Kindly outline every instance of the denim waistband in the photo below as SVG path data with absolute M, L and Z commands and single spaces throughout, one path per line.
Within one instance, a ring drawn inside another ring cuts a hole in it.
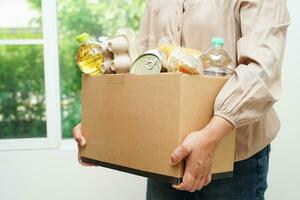
M 259 158 L 263 157 L 268 156 L 271 150 L 271 146 L 269 143 L 267 146 L 252 156 L 252 158 Z

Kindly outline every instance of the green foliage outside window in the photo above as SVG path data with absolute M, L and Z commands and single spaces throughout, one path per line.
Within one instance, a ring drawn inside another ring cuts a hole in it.
M 145 0 L 57 0 L 58 33 L 59 45 L 59 59 L 61 83 L 62 126 L 63 138 L 71 137 L 71 131 L 73 126 L 80 121 L 80 114 L 81 107 L 80 103 L 81 87 L 81 74 L 75 62 L 75 57 L 79 46 L 74 39 L 75 37 L 83 32 L 88 32 L 92 36 L 93 40 L 101 36 L 112 36 L 119 27 L 128 27 L 137 31 L 144 8 Z M 7 47 L 5 46 L 0 48 L 0 138 L 21 137 L 44 137 L 40 134 L 45 132 L 45 122 L 43 73 L 42 48 L 38 46 L 30 46 L 26 47 L 14 46 Z M 40 0 L 27 0 L 33 9 L 40 9 Z M 10 38 L 9 34 L 0 31 L 0 38 Z M 36 38 L 37 33 L 33 33 L 32 37 L 26 30 L 26 38 Z M 9 118 L 11 125 L 4 124 Z M 28 112 L 32 113 L 30 118 L 28 118 Z M 14 68 L 18 68 L 18 72 L 14 72 Z M 14 96 L 14 89 L 18 89 Z M 40 19 L 35 19 L 36 22 L 41 21 Z M 18 39 L 23 36 L 18 35 Z M 23 128 L 21 131 L 18 126 Z M 21 122 L 25 120 L 27 123 Z M 6 90 L 6 93 L 1 92 Z
M 45 106 L 44 87 L 43 53 L 42 46 L 38 45 L 32 46 L 24 45 L 26 46 L 0 46 L 0 127 L 0 138 L 11 138 L 34 137 L 45 137 L 46 135 Z

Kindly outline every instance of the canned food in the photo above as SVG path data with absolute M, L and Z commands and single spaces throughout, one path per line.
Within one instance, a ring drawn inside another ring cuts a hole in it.
M 139 74 L 154 74 L 159 73 L 163 70 L 164 54 L 159 50 L 150 50 L 148 51 L 147 51 L 142 55 L 137 58 L 134 62 L 130 70 L 130 73 Z

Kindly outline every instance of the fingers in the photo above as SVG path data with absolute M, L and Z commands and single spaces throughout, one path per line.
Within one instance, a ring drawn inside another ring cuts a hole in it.
M 81 123 L 80 123 L 74 127 L 72 133 L 73 133 L 73 137 L 80 146 L 82 147 L 86 145 L 86 141 L 82 134 L 81 129 Z
M 204 186 L 208 185 L 211 181 L 212 174 L 210 173 L 206 175 L 201 178 L 196 179 L 195 183 L 194 183 L 192 191 L 201 190 Z
M 196 179 L 197 178 L 190 173 L 189 172 L 185 172 L 182 183 L 181 183 L 178 185 L 172 185 L 173 187 L 174 188 L 178 190 L 184 190 L 192 192 L 192 190 L 194 183 Z
M 203 175 L 203 174 L 201 170 L 197 172 L 192 172 L 187 168 L 184 174 L 182 183 L 178 185 L 173 186 L 175 189 L 180 190 L 185 190 L 191 192 L 193 192 L 197 190 L 202 188 L 203 187 L 206 180 L 207 175 Z
M 212 177 L 211 173 L 209 174 L 200 178 L 199 177 L 193 178 L 193 176 L 188 174 L 184 176 L 183 181 L 181 184 L 177 185 L 173 185 L 173 189 L 174 188 L 178 190 L 185 190 L 191 192 L 195 192 L 197 190 L 201 190 L 204 186 L 208 185 L 211 181 L 211 177 Z
M 82 152 L 82 146 L 83 148 L 86 144 L 86 141 L 82 134 L 81 129 L 81 123 L 80 123 L 74 127 L 72 131 L 73 135 L 73 137 L 77 143 L 78 147 L 78 162 L 83 166 L 96 166 L 96 165 L 83 162 L 82 161 L 80 155 L 81 150 Z
M 212 176 L 211 172 L 209 175 L 207 175 L 205 182 L 203 186 L 206 186 L 211 182 Z
M 82 136 L 81 136 L 79 144 L 82 148 L 83 147 L 86 145 L 86 141 L 84 137 Z
M 206 179 L 206 176 L 202 177 L 197 177 L 194 183 L 193 187 L 191 191 L 194 192 L 197 190 L 199 190 L 203 187 L 202 186 L 204 183 Z
M 187 158 L 186 162 L 186 166 L 183 178 L 183 182 L 175 188 L 179 190 L 186 190 L 192 192 L 194 192 L 197 188 L 199 184 L 200 186 L 200 180 L 201 182 L 203 178 L 202 177 L 204 176 L 204 183 L 206 176 L 202 173 L 205 173 L 205 168 L 202 161 L 201 160 L 196 158 L 192 155 L 191 155 Z
M 201 178 L 196 180 L 192 190 L 193 192 L 197 190 L 201 190 L 204 187 L 208 185 L 211 181 L 212 174 L 210 172 L 208 175 L 204 176 Z
M 186 167 L 182 183 L 176 186 L 172 186 L 176 189 L 181 190 L 185 190 L 191 192 L 193 192 L 200 189 L 204 186 L 210 182 L 211 178 L 210 168 L 204 165 L 201 161 L 201 160 L 190 157 L 188 157 L 186 161 Z
M 198 189 L 203 187 L 203 186 L 211 181 L 211 175 L 210 175 L 213 156 L 214 154 L 214 149 L 207 148 L 210 144 L 207 144 L 205 138 L 203 140 L 203 134 L 200 134 L 200 132 L 192 133 L 186 137 L 182 145 L 178 146 L 172 154 L 170 158 L 171 164 L 175 165 L 185 159 L 185 170 L 182 183 L 178 185 L 173 185 L 174 188 L 180 190 L 184 190 L 188 191 L 193 192 Z
M 178 164 L 181 161 L 190 154 L 191 151 L 186 145 L 182 144 L 179 146 L 178 146 L 172 154 L 170 160 L 171 164 L 174 165 Z

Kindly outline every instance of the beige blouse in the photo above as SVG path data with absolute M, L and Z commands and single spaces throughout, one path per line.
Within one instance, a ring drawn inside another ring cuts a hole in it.
M 144 49 L 154 48 L 163 36 L 169 36 L 178 44 L 203 51 L 210 47 L 211 37 L 218 36 L 225 39 L 225 48 L 233 60 L 235 68 L 235 73 L 227 82 L 216 99 L 214 114 L 228 120 L 237 128 L 235 161 L 239 161 L 250 157 L 270 143 L 275 137 L 281 125 L 273 108 L 274 103 L 279 99 L 281 88 L 281 67 L 284 53 L 287 30 L 290 21 L 285 0 L 148 0 L 145 12 L 141 22 L 139 37 L 140 43 Z

